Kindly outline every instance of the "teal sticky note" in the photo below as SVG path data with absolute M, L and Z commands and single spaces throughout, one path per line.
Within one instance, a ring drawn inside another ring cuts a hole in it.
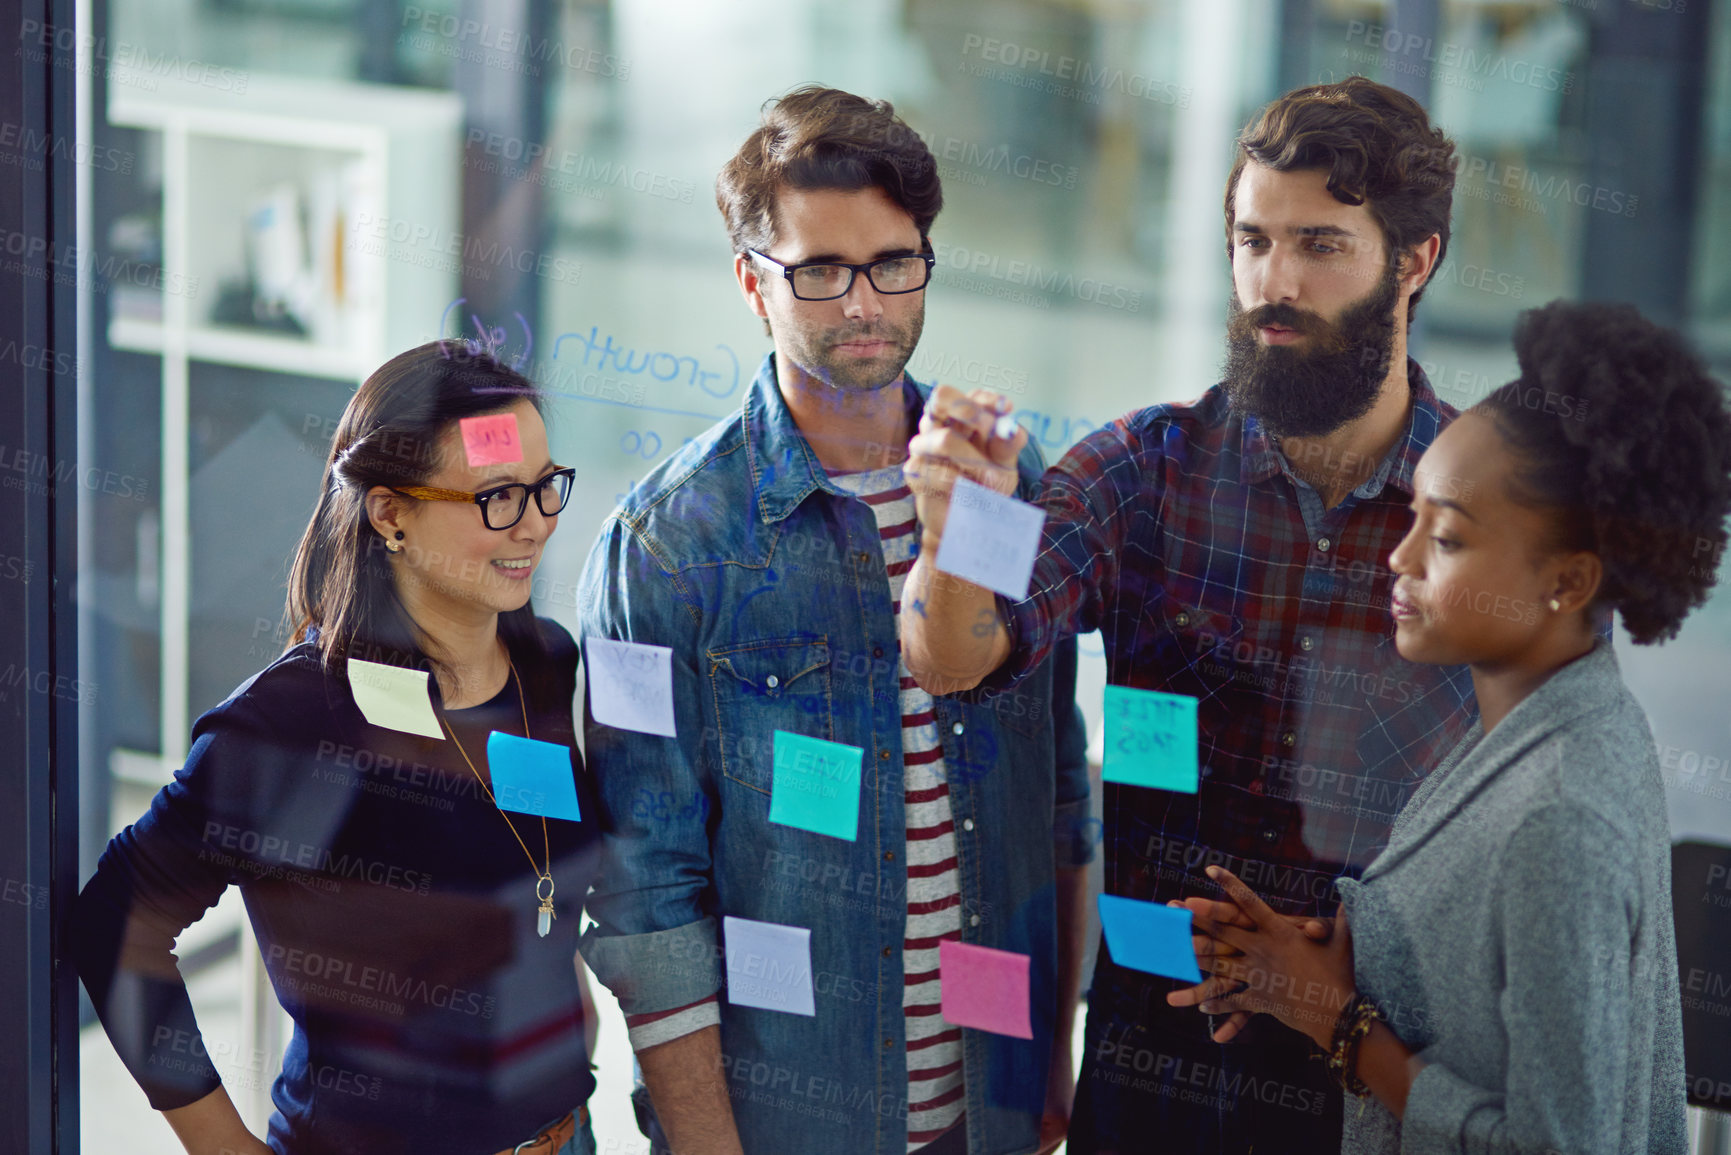
M 1105 781 L 1196 794 L 1199 776 L 1196 698 L 1114 685 L 1106 685 L 1104 703 L 1105 729 L 1103 775 Z
M 862 749 L 777 729 L 773 736 L 773 773 L 769 820 L 853 842 L 857 834 L 862 758 Z
M 494 799 L 500 808 L 538 816 L 578 821 L 581 817 L 575 789 L 574 773 L 569 747 L 494 731 L 488 737 L 487 758 Z
M 1192 942 L 1192 916 L 1189 910 L 1102 893 L 1099 897 L 1099 911 L 1106 941 L 1113 960 L 1120 965 L 1150 973 L 1196 983 L 1202 981 Z

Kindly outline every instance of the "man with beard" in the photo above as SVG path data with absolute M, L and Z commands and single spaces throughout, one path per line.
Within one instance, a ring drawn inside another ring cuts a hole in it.
M 1222 863 L 1315 937 L 1329 934 L 1336 876 L 1358 874 L 1384 844 L 1394 815 L 1423 775 L 1470 724 L 1475 708 L 1465 670 L 1407 664 L 1393 647 L 1388 556 L 1409 525 L 1415 463 L 1454 412 L 1440 402 L 1406 347 L 1408 319 L 1448 244 L 1454 148 L 1410 97 L 1360 78 L 1295 91 L 1273 102 L 1241 135 L 1225 194 L 1225 225 L 1234 286 L 1224 381 L 1192 403 L 1141 409 L 1084 439 L 1046 476 L 1039 502 L 1047 517 L 1028 598 L 1015 604 L 932 568 L 957 472 L 1008 493 L 1014 454 L 1026 435 L 993 436 L 1003 398 L 937 389 L 907 462 L 924 536 L 907 591 L 927 606 L 905 635 L 908 663 L 919 684 L 936 692 L 1002 693 L 1061 638 L 1101 629 L 1111 684 L 1196 698 L 1200 783 L 1193 795 L 1109 782 L 1105 788 L 1106 891 L 1150 903 L 1220 893 L 1204 870 Z M 1102 945 L 1090 999 L 1085 1051 L 1069 1151 L 1338 1152 L 1343 1101 L 1304 1037 L 1267 1018 L 1216 1021 L 1166 1002 L 1178 984 L 1126 965 Z
M 647 475 L 608 520 L 587 564 L 578 601 L 592 684 L 609 640 L 670 648 L 676 735 L 615 728 L 587 716 L 587 758 L 602 797 L 605 852 L 581 953 L 620 1000 L 653 1107 L 646 1127 L 656 1151 L 869 1153 L 1050 1151 L 1062 1141 L 1073 1087 L 1071 1041 L 1085 923 L 1088 784 L 1081 719 L 1074 705 L 1074 643 L 1041 660 L 1014 692 L 985 705 L 932 701 L 900 662 L 901 595 L 919 531 L 901 463 L 928 392 L 903 374 L 922 329 L 924 292 L 934 262 L 928 235 L 942 199 L 934 157 L 888 104 L 810 87 L 777 101 L 716 181 L 741 293 L 774 341 L 740 409 Z M 1025 955 L 1030 977 L 1029 1037 L 985 1033 L 944 1019 L 940 968 L 944 941 Z M 1030 452 L 1005 459 L 1015 489 L 1033 496 L 1043 464 Z

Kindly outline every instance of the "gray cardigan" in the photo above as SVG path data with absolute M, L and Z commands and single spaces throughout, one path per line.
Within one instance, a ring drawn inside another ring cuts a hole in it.
M 1428 1064 L 1413 1082 L 1403 1120 L 1398 1121 L 1374 1098 L 1346 1104 L 1343 1151 L 1350 1153 L 1683 1153 L 1687 1151 L 1681 1012 L 1671 900 L 1669 831 L 1659 769 L 1646 716 L 1623 684 L 1611 645 L 1601 639 L 1591 653 L 1557 671 L 1485 737 L 1478 723 L 1428 777 L 1396 819 L 1387 848 L 1356 881 L 1339 880 L 1353 935 L 1357 986 L 1384 1007 L 1394 1032 Z

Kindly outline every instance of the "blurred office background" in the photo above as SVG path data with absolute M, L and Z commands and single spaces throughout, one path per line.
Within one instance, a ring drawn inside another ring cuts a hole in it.
M 535 585 L 540 611 L 575 625 L 574 586 L 595 531 L 615 500 L 656 462 L 735 407 L 769 343 L 735 288 L 712 180 L 772 95 L 811 80 L 890 100 L 939 157 L 947 204 L 933 232 L 940 259 L 914 376 L 1006 391 L 1049 458 L 1127 409 L 1196 396 L 1216 378 L 1228 289 L 1220 199 L 1235 133 L 1260 105 L 1289 87 L 1361 73 L 1416 94 L 1460 145 L 1452 247 L 1423 304 L 1413 349 L 1445 400 L 1464 406 L 1514 375 L 1508 337 L 1517 312 L 1559 296 L 1625 300 L 1689 332 L 1724 377 L 1731 374 L 1731 12 L 1710 0 L 992 0 L 120 0 L 86 0 L 81 98 L 92 159 L 83 176 L 81 457 L 102 472 L 81 489 L 81 670 L 98 703 L 81 721 L 82 872 L 180 762 L 191 721 L 282 650 L 283 581 L 338 417 L 359 379 L 392 353 L 435 336 L 491 342 L 550 387 L 554 457 L 579 469 L 579 485 Z M 1731 600 L 1722 593 L 1668 646 L 1620 651 L 1652 719 L 1679 840 L 1731 844 Z M 232 897 L 182 943 L 210 1039 L 231 1050 L 224 1076 L 257 1123 L 281 1038 Z M 93 1026 L 83 1047 L 86 1145 L 175 1151 Z M 596 1104 L 604 1151 L 644 1150 L 622 1101 Z M 615 1021 L 602 1044 L 603 1099 L 629 1084 L 629 1053 Z M 1101 670 L 1094 660 L 1083 697 L 1096 726 Z M 1718 1068 L 1731 1067 L 1731 1019 L 1721 1019 Z

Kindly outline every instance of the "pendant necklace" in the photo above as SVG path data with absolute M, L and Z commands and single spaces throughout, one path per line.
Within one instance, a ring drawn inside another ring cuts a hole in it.
M 550 847 L 545 816 L 541 818 L 546 866 L 537 868 L 532 855 L 506 812 L 498 806 L 486 781 L 480 774 L 459 741 L 454 730 L 440 709 L 440 720 L 461 755 L 495 809 L 504 819 L 538 876 L 535 893 L 539 903 L 537 915 L 537 934 L 545 938 L 550 932 L 552 919 L 556 917 L 553 906 L 554 881 L 550 873 Z M 525 699 L 519 676 L 508 655 L 507 659 L 511 678 L 516 685 L 522 717 L 525 739 L 530 738 Z

